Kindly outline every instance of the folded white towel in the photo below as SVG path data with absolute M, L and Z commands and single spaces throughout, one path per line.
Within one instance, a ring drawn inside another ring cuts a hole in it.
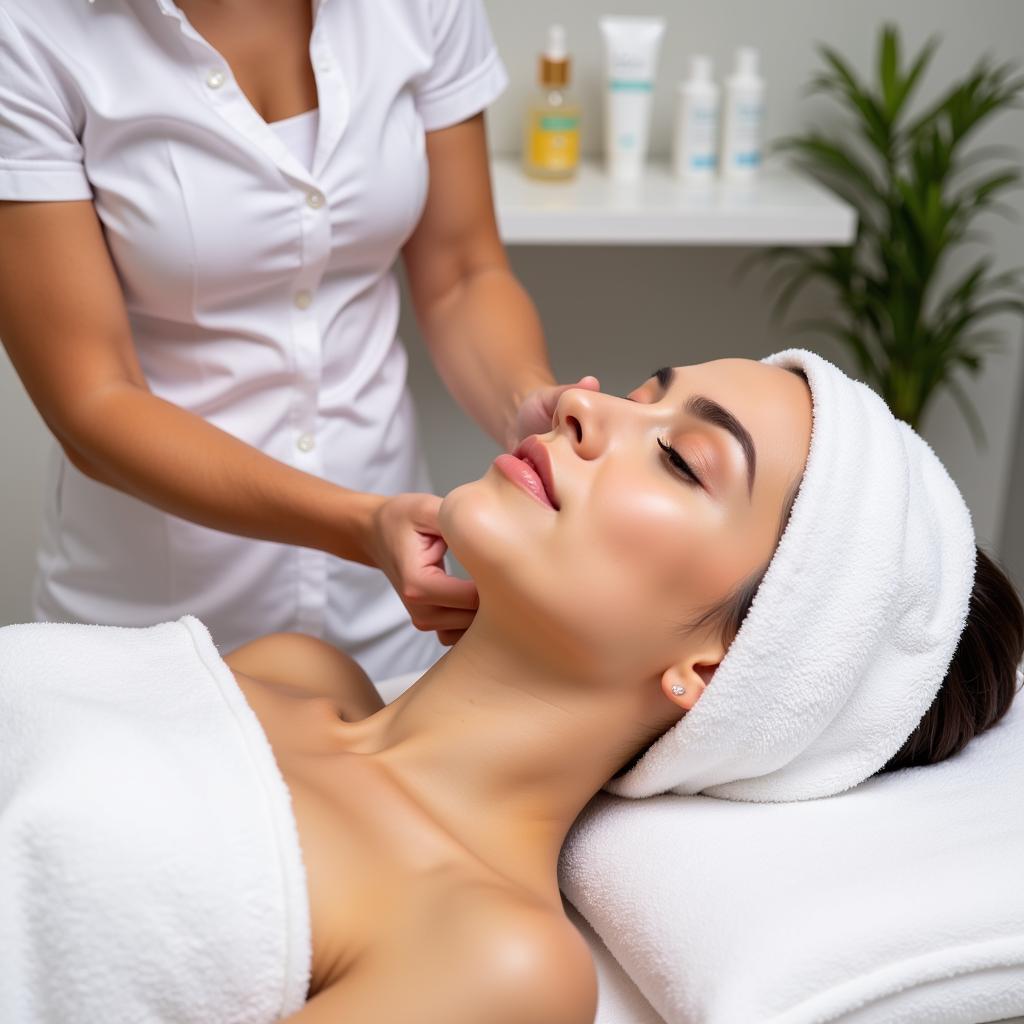
M 975 1024 L 1024 1013 L 1024 698 L 1019 697 L 1002 720 L 947 762 L 885 774 L 831 798 L 769 805 L 670 794 L 639 801 L 599 793 L 579 817 L 563 848 L 558 875 L 563 890 L 667 1024 L 815 1024 L 839 1020 L 846 1024 Z
M 0 628 L 0 1019 L 7 1024 L 82 1022 L 145 1022 L 265 1024 L 304 1006 L 312 957 L 305 878 L 289 795 L 262 729 L 200 620 L 188 616 L 145 629 L 45 623 Z
M 567 901 L 563 900 L 564 908 L 568 919 L 588 943 L 596 971 L 598 986 L 598 1001 L 597 1010 L 593 1024 L 666 1024 L 656 1012 L 605 945 L 578 911 Z
M 700 700 L 679 722 L 654 742 L 636 766 L 604 787 L 621 796 L 644 797 L 667 791 L 753 801 L 803 800 L 838 793 L 870 777 L 896 753 L 930 706 L 944 677 L 965 623 L 974 576 L 975 542 L 970 513 L 958 489 L 928 443 L 892 413 L 878 394 L 811 351 L 791 348 L 761 360 L 771 365 L 803 368 L 812 391 L 813 427 L 806 469 L 791 517 L 743 624 Z

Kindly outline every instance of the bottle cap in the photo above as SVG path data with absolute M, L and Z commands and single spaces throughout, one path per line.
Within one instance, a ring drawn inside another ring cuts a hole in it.
M 539 65 L 539 77 L 541 82 L 545 87 L 554 88 L 567 86 L 569 80 L 570 64 L 566 44 L 566 35 L 564 27 L 558 24 L 554 24 L 549 27 L 548 33 L 547 48 L 540 56 Z
M 749 76 L 754 76 L 758 75 L 759 55 L 758 50 L 752 47 L 739 47 L 736 52 L 736 73 L 740 75 Z
M 552 24 L 548 30 L 548 40 L 545 55 L 549 60 L 556 61 L 564 60 L 567 56 L 566 39 L 566 35 L 564 27 L 559 24 Z
M 712 80 L 713 70 L 713 63 L 711 58 L 705 55 L 692 55 L 690 62 L 690 75 L 692 80 L 706 82 Z

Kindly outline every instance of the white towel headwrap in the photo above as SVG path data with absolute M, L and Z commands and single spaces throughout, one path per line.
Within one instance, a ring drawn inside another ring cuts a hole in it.
M 812 395 L 813 416 L 810 446 L 804 476 L 786 528 L 743 623 L 699 702 L 676 724 L 655 741 L 630 772 L 605 784 L 605 790 L 626 797 L 644 797 L 668 791 L 750 801 L 804 800 L 840 793 L 871 776 L 895 754 L 918 724 L 939 691 L 966 622 L 975 569 L 975 540 L 970 513 L 960 492 L 931 447 L 872 390 L 813 352 L 793 347 L 762 359 L 766 364 L 803 369 Z

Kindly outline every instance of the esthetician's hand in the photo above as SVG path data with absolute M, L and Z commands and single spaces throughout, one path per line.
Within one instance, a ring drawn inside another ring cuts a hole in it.
M 384 501 L 374 514 L 370 547 L 376 565 L 385 573 L 406 607 L 415 626 L 423 631 L 436 630 L 442 644 L 453 645 L 471 623 L 479 603 L 475 583 L 448 575 L 443 560 L 447 547 L 438 527 L 438 512 L 442 499 L 429 493 L 401 493 Z
M 515 427 L 515 437 L 511 439 L 508 446 L 510 450 L 526 437 L 533 434 L 546 433 L 551 430 L 552 420 L 558 400 L 562 393 L 569 388 L 580 388 L 596 391 L 600 391 L 600 384 L 597 378 L 588 374 L 574 384 L 562 385 L 550 385 L 539 388 L 528 394 L 519 407 Z

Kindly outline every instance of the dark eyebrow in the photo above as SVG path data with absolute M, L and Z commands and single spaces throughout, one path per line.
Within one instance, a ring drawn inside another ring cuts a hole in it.
M 714 400 L 706 396 L 694 394 L 689 397 L 684 405 L 685 412 L 710 424 L 726 430 L 737 440 L 743 451 L 747 466 L 748 486 L 748 500 L 752 498 L 752 491 L 756 474 L 756 449 L 751 435 L 734 415 Z M 675 376 L 675 367 L 662 367 L 653 374 L 664 391 L 670 387 Z

